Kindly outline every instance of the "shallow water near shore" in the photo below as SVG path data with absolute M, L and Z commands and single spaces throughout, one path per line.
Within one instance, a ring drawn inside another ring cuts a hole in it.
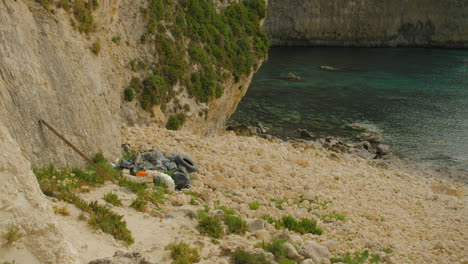
M 386 144 L 390 145 L 392 150 L 409 159 L 445 166 L 453 166 L 468 169 L 468 50 L 416 49 L 400 48 L 388 49 L 352 48 L 283 47 L 271 49 L 268 61 L 264 63 L 255 76 L 249 89 L 229 123 L 243 123 L 254 125 L 258 122 L 271 128 L 271 133 L 281 136 L 296 136 L 296 128 L 305 128 L 319 137 L 329 135 L 353 139 L 359 131 L 348 128 L 346 124 L 357 124 L 382 133 Z M 297 81 L 287 80 L 288 73 L 292 73 L 302 78 Z M 338 68 L 332 71 L 319 68 L 324 65 Z

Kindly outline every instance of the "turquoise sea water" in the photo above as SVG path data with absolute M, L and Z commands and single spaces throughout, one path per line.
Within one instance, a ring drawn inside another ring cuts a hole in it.
M 332 135 L 342 137 L 353 138 L 357 132 L 347 128 L 345 124 L 358 123 L 382 133 L 386 144 L 390 145 L 393 150 L 410 159 L 444 165 L 468 168 L 468 50 L 417 49 L 322 48 L 314 47 L 271 48 L 268 59 L 257 72 L 249 89 L 229 123 L 245 123 L 253 125 L 259 121 L 271 128 L 272 133 L 281 136 L 296 136 L 296 128 L 305 128 L 319 136 Z M 291 81 L 286 78 L 289 72 L 303 78 L 299 81 Z M 326 71 L 319 68 L 323 65 L 331 66 L 341 69 L 337 71 Z

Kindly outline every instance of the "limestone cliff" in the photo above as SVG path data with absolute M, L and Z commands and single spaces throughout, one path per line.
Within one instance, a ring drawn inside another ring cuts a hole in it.
M 64 234 L 55 217 L 51 206 L 41 191 L 34 175 L 30 168 L 30 164 L 23 156 L 19 147 L 10 135 L 4 125 L 0 121 L 0 149 L 2 150 L 0 154 L 0 184 L 2 192 L 0 196 L 0 230 L 3 235 L 10 225 L 16 226 L 21 237 L 16 241 L 20 246 L 15 244 L 5 245 L 4 239 L 0 237 L 0 261 L 14 260 L 18 263 L 80 263 L 76 254 L 76 249 L 73 248 L 70 243 L 65 241 Z
M 43 1 L 51 4 L 48 11 L 38 1 L 28 0 L 1 0 L 0 5 L 0 118 L 27 158 L 35 165 L 45 165 L 51 163 L 62 165 L 77 165 L 83 161 L 48 130 L 40 126 L 38 120 L 43 119 L 48 122 L 85 153 L 89 155 L 101 151 L 109 158 L 120 157 L 120 146 L 121 142 L 119 129 L 122 123 L 133 124 L 148 124 L 154 122 L 164 125 L 169 115 L 175 112 L 182 105 L 188 105 L 186 113 L 188 119 L 183 129 L 194 130 L 204 134 L 223 127 L 225 122 L 233 112 L 241 98 L 245 93 L 253 74 L 240 78 L 239 82 L 226 81 L 223 96 L 206 103 L 200 103 L 189 97 L 185 88 L 176 85 L 171 99 L 161 111 L 161 106 L 155 106 L 149 111 L 142 110 L 137 101 L 127 102 L 123 101 L 123 90 L 134 75 L 142 78 L 150 71 L 134 72 L 129 65 L 134 61 L 147 61 L 158 56 L 154 44 L 141 44 L 141 36 L 145 33 L 147 22 L 140 9 L 149 3 L 145 0 L 130 1 L 116 0 L 110 1 L 98 0 L 99 7 L 94 12 L 96 31 L 90 34 L 80 33 L 76 28 L 76 24 L 72 23 L 73 14 L 55 6 L 60 1 Z M 93 53 L 90 49 L 95 42 L 100 43 L 99 55 Z M 118 43 L 111 40 L 118 35 Z
M 370 0 L 337 0 L 333 1 L 325 0 L 293 0 L 289 1 L 277 0 L 270 0 L 264 29 L 270 36 L 273 45 L 314 45 L 337 46 L 423 46 L 468 48 L 468 2 L 464 0 Z

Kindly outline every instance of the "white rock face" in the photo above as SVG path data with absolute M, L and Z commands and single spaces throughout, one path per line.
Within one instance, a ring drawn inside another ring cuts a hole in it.
M 65 241 L 61 227 L 58 224 L 51 206 L 42 193 L 37 182 L 36 178 L 30 169 L 30 164 L 22 155 L 19 147 L 14 141 L 4 126 L 0 122 L 0 187 L 1 191 L 0 200 L 0 232 L 4 234 L 10 224 L 14 224 L 18 226 L 23 236 L 15 245 L 0 248 L 0 259 L 9 261 L 14 260 L 18 263 L 79 263 L 74 249 Z M 1 240 L 2 244 L 6 241 Z

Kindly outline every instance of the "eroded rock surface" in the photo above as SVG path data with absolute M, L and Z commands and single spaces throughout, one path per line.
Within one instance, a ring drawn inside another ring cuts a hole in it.
M 311 45 L 344 46 L 424 46 L 451 47 L 468 47 L 468 18 L 466 14 L 468 10 L 468 3 L 463 0 L 449 0 L 445 1 L 429 0 L 417 0 L 413 1 L 399 0 L 343 0 L 335 1 L 321 0 L 317 1 L 303 0 L 284 1 L 280 0 L 269 0 L 269 4 L 264 29 L 271 36 L 273 45 Z

